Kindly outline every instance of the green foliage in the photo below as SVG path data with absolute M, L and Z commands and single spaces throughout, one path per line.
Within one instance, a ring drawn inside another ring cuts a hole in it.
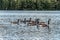
M 49 2 L 45 0 L 45 1 L 40 0 L 36 0 L 36 2 L 31 0 L 19 1 L 21 0 L 0 0 L 0 10 L 60 10 L 60 1 L 53 1 Z
M 57 6 L 56 4 L 56 9 L 59 10 L 60 10 L 60 2 L 58 2 Z
M 40 4 L 38 6 L 38 10 L 49 10 L 50 8 L 50 2 L 49 4 L 46 0 L 45 2 L 41 1 L 37 4 Z
M 2 9 L 3 0 L 0 0 L 0 9 Z
M 7 0 L 9 1 L 8 5 L 9 4 L 8 6 L 8 10 L 15 10 L 15 8 L 16 4 L 14 0 Z
M 34 10 L 36 7 L 34 2 L 30 1 L 24 1 L 26 2 L 22 1 L 21 4 L 22 11 L 23 10 Z

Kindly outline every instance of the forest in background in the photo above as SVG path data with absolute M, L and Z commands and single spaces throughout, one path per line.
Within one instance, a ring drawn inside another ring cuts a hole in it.
M 0 0 L 0 10 L 60 10 L 60 0 Z

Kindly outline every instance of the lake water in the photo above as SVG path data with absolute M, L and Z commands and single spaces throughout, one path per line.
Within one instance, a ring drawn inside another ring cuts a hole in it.
M 60 13 L 59 15 L 60 11 L 0 11 L 0 40 L 60 40 Z M 29 18 L 33 18 L 31 19 L 34 20 L 37 18 L 41 19 L 38 21 L 42 22 L 41 21 L 46 23 L 47 24 L 48 23 L 48 19 L 51 19 L 49 26 L 50 30 L 50 32 L 47 27 L 39 27 L 39 31 L 36 26 L 27 26 L 27 24 L 20 23 L 19 25 L 15 24 L 12 24 L 11 21 L 17 21 L 17 19 L 22 19 L 22 21 L 25 17 L 28 21 Z

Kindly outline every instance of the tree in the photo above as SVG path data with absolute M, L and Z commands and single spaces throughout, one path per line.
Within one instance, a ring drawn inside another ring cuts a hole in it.
M 36 6 L 34 2 L 32 1 L 23 1 L 22 0 L 21 5 L 22 10 L 32 10 L 36 9 Z
M 2 8 L 3 0 L 0 0 L 0 11 Z
M 14 0 L 8 0 L 9 4 L 8 6 L 8 10 L 14 10 L 16 5 L 16 4 Z
M 3 0 L 3 5 L 2 3 L 3 10 L 7 10 L 8 8 L 8 4 L 9 6 L 8 2 L 9 4 L 8 0 Z
M 50 5 L 47 1 L 43 2 L 45 1 L 40 1 L 38 4 L 38 10 L 49 10 L 50 6 Z
M 56 10 L 60 10 L 60 0 L 58 3 L 57 1 Z

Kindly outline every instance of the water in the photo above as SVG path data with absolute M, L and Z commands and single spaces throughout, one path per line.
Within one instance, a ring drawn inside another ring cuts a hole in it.
M 16 11 L 18 12 L 13 12 L 9 11 L 11 12 L 7 11 L 4 11 L 0 12 L 0 40 L 59 40 L 60 38 L 60 21 L 59 23 L 60 19 L 60 15 L 59 12 L 30 12 L 32 13 L 28 12 L 22 12 Z M 31 16 L 32 20 L 37 19 L 35 18 L 39 18 L 41 22 L 42 21 L 43 21 L 47 23 L 49 18 L 51 18 L 50 25 L 49 24 L 50 28 L 50 33 L 47 27 L 39 27 L 39 31 L 36 26 L 26 26 L 28 25 L 21 23 L 23 24 L 18 25 L 16 24 L 12 24 L 9 22 L 13 21 L 17 21 L 17 19 L 22 19 L 27 18 L 28 20 Z M 2 13 L 2 14 L 1 15 L 1 13 Z M 55 14 L 56 13 L 58 14 Z

